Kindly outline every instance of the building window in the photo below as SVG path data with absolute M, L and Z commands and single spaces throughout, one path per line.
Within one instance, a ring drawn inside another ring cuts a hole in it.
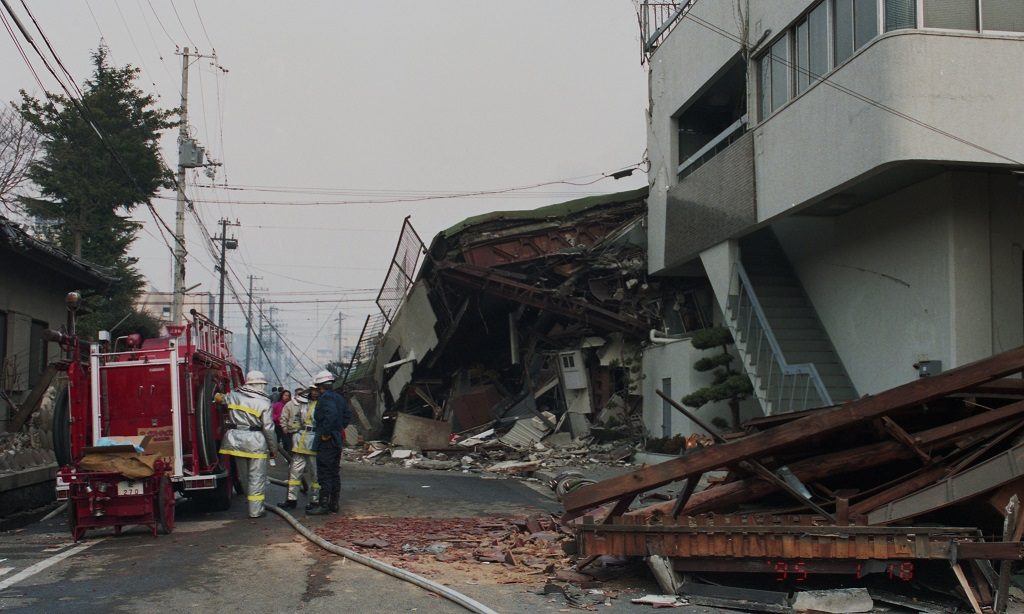
M 575 367 L 574 357 L 573 354 L 561 354 L 562 365 L 564 369 L 574 369 Z
M 29 388 L 34 387 L 39 380 L 47 365 L 48 359 L 48 342 L 46 338 L 47 323 L 33 320 L 31 325 L 30 338 L 29 365 Z
M 677 173 L 682 177 L 698 168 L 727 147 L 745 133 L 747 92 L 746 82 L 747 64 L 738 56 L 710 83 L 705 92 L 687 105 L 675 117 L 678 139 L 678 162 Z
M 1024 3 L 1019 0 L 981 0 L 982 20 L 984 30 L 998 31 L 1024 32 Z
M 834 30 L 834 54 L 836 66 L 840 65 L 852 55 L 854 48 L 854 21 L 853 0 L 834 0 L 834 17 L 833 22 Z
M 964 30 L 978 30 L 978 0 L 923 0 L 924 27 L 929 28 Z
M 797 96 L 805 91 L 809 85 L 809 53 L 808 30 L 808 22 L 806 19 L 796 25 L 794 32 L 796 87 Z
M 788 101 L 791 93 L 789 61 L 789 39 L 787 35 L 782 35 L 770 48 L 768 53 L 762 57 L 759 63 L 761 95 L 760 104 L 760 112 L 762 119 L 769 115 Z
M 787 102 L 790 96 L 790 72 L 788 68 L 789 64 L 789 44 L 788 37 L 784 35 L 777 42 L 772 45 L 770 53 L 772 57 L 772 92 L 771 96 L 772 110 L 777 109 Z
M 903 29 L 915 28 L 917 24 L 917 0 L 885 0 L 884 5 L 884 29 L 887 32 Z
M 828 72 L 830 64 L 829 57 L 828 10 L 828 2 L 821 2 L 811 11 L 808 17 L 809 37 L 809 62 L 811 74 L 811 83 L 818 81 Z
M 854 36 L 855 50 L 862 47 L 878 35 L 878 0 L 854 0 Z

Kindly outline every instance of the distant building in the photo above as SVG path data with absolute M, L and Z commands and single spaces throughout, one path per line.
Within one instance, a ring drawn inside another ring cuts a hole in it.
M 753 412 L 771 414 L 838 402 L 894 387 L 923 375 L 968 363 L 1024 344 L 1022 241 L 1024 230 L 1020 113 L 1024 79 L 1008 77 L 1007 68 L 1024 65 L 1024 3 L 981 0 L 938 2 L 907 0 L 805 0 L 789 2 L 681 2 L 659 22 L 654 3 L 641 5 L 651 20 L 642 20 L 649 67 L 649 273 L 656 276 L 704 278 L 716 300 L 716 322 L 729 326 L 738 342 L 737 353 L 758 391 Z M 648 350 L 644 355 L 646 385 L 670 388 L 676 397 L 684 394 L 694 357 L 688 343 L 672 343 Z M 653 432 L 689 432 L 694 428 L 647 390 L 644 415 Z
M 163 325 L 171 323 L 172 306 L 174 293 L 151 290 L 141 295 L 136 304 L 137 309 L 154 317 Z M 214 294 L 209 292 L 186 293 L 183 305 L 183 313 L 187 316 L 193 309 L 206 316 L 215 320 L 216 302 Z
M 46 341 L 46 329 L 61 329 L 67 322 L 66 296 L 70 291 L 106 288 L 114 280 L 101 268 L 31 236 L 19 226 L 4 217 L 0 217 L 0 394 L 0 432 L 5 431 L 10 415 L 10 405 L 4 397 L 8 397 L 16 403 L 21 402 L 43 375 L 54 347 Z

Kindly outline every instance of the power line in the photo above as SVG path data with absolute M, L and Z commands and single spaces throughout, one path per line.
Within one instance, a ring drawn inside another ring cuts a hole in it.
M 32 75 L 38 85 L 43 92 L 47 92 L 45 86 L 43 85 L 39 76 L 24 50 L 21 44 L 7 19 L 6 13 L 0 12 L 0 20 L 2 20 L 6 30 L 14 43 L 19 53 Z
M 192 44 L 193 48 L 198 48 L 198 47 L 191 38 L 189 33 L 182 20 L 178 12 L 173 0 L 170 0 L 169 3 L 185 36 L 188 41 Z
M 491 196 L 519 192 L 552 185 L 564 185 L 583 186 L 592 185 L 604 179 L 611 178 L 616 174 L 641 168 L 642 162 L 623 169 L 597 174 L 596 178 L 586 181 L 573 181 L 577 178 L 563 179 L 543 182 L 527 185 L 494 189 L 435 194 L 421 194 L 413 196 L 396 198 L 364 200 L 312 201 L 272 201 L 240 200 L 231 201 L 203 200 L 208 203 L 227 202 L 235 204 L 283 206 L 355 205 L 370 204 L 392 204 Z M 595 177 L 594 173 L 582 177 Z
M 193 5 L 200 24 L 205 37 L 208 43 L 215 54 L 215 49 L 211 39 L 205 25 L 203 18 L 201 14 L 196 0 L 193 0 Z
M 160 27 L 169 41 L 173 45 L 177 48 L 178 47 L 173 38 L 169 33 L 167 29 L 160 18 L 152 4 L 152 0 L 147 0 L 147 3 L 150 9 L 157 21 Z

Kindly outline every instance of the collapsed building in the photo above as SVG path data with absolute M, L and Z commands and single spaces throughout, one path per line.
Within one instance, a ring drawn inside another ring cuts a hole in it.
M 527 211 L 495 212 L 470 218 L 438 234 L 426 248 L 407 224 L 378 302 L 382 313 L 368 318 L 347 376 L 364 434 L 390 435 L 394 417 L 417 416 L 436 421 L 435 447 L 445 446 L 449 433 L 462 433 L 497 422 L 499 426 L 527 417 L 539 418 L 545 432 L 564 430 L 576 438 L 593 434 L 597 438 L 642 435 L 642 349 L 649 345 L 707 327 L 712 321 L 710 287 L 702 275 L 661 280 L 648 277 L 646 258 L 646 189 L 586 198 Z M 414 431 L 432 430 L 430 424 L 420 421 Z

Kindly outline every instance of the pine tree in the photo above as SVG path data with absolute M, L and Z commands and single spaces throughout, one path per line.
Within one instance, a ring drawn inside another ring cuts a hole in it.
M 752 393 L 753 388 L 747 375 L 735 370 L 732 366 L 734 356 L 729 353 L 728 348 L 734 341 L 728 329 L 724 327 L 715 327 L 700 331 L 693 336 L 692 345 L 697 349 L 703 350 L 717 347 L 721 349 L 721 354 L 699 359 L 694 365 L 694 369 L 700 372 L 711 371 L 714 379 L 711 385 L 702 388 L 684 397 L 681 402 L 689 407 L 698 408 L 710 402 L 727 400 L 730 408 L 733 428 L 738 428 L 740 420 L 740 402 Z
M 102 45 L 93 53 L 93 75 L 85 81 L 79 105 L 62 95 L 48 95 L 43 101 L 32 97 L 22 90 L 19 112 L 41 136 L 41 156 L 29 166 L 28 176 L 38 189 L 39 197 L 20 199 L 26 210 L 35 220 L 43 237 L 81 258 L 108 269 L 118 281 L 104 292 L 86 293 L 85 299 L 92 312 L 79 321 L 81 331 L 87 334 L 112 327 L 127 316 L 148 329 L 152 324 L 135 314 L 134 305 L 146 282 L 136 267 L 137 259 L 128 256 L 128 249 L 136 238 L 141 225 L 128 217 L 139 204 L 147 204 L 159 189 L 173 186 L 172 175 L 159 154 L 160 133 L 177 125 L 176 110 L 156 109 L 156 99 L 135 86 L 139 70 L 131 66 L 111 66 L 108 49 Z

